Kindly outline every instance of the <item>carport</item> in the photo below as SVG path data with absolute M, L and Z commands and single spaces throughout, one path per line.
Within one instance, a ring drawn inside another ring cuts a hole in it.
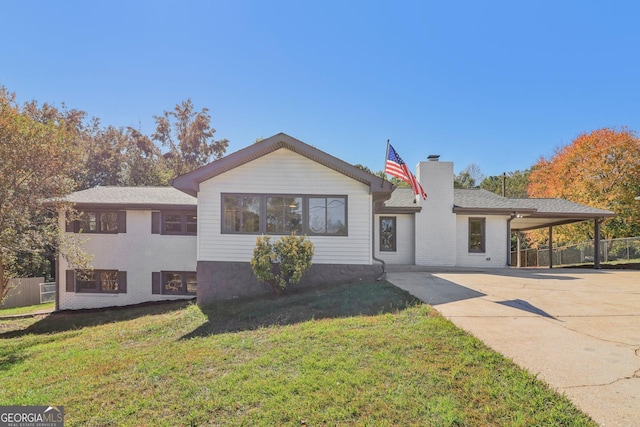
M 507 199 L 514 203 L 514 210 L 508 224 L 508 243 L 510 248 L 511 232 L 517 233 L 517 262 L 516 267 L 521 267 L 521 232 L 526 231 L 547 228 L 550 254 L 553 250 L 553 226 L 563 225 L 588 221 L 592 221 L 594 229 L 594 248 L 600 248 L 600 225 L 604 219 L 615 216 L 614 212 L 587 206 L 561 199 Z M 600 251 L 596 249 L 594 253 L 594 269 L 600 269 Z M 549 268 L 553 268 L 553 257 L 549 256 Z M 510 256 L 507 265 L 511 264 Z
M 548 229 L 550 254 L 553 249 L 552 239 L 554 226 L 583 222 L 592 220 L 594 228 L 594 247 L 599 248 L 600 244 L 600 225 L 604 219 L 615 216 L 614 212 L 584 205 L 557 198 L 508 198 L 480 189 L 455 189 L 454 194 L 454 205 L 453 212 L 457 214 L 478 215 L 508 215 L 506 241 L 507 249 L 507 266 L 511 266 L 511 233 L 516 231 L 518 239 L 517 267 L 521 267 L 521 232 L 538 229 Z M 594 250 L 594 265 L 596 269 L 600 269 L 600 255 L 599 250 Z M 551 256 L 549 268 L 553 267 Z

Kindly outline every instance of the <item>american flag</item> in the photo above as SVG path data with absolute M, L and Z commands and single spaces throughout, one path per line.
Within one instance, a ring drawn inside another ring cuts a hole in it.
M 388 143 L 387 153 L 387 157 L 385 165 L 385 173 L 400 179 L 410 184 L 415 195 L 420 195 L 423 199 L 427 199 L 427 195 L 420 183 L 416 179 L 407 166 L 392 146 Z

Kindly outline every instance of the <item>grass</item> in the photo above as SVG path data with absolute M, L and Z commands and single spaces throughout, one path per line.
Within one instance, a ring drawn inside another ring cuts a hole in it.
M 572 405 L 570 401 L 454 325 L 406 293 L 385 282 L 354 284 L 295 292 L 286 296 L 219 303 L 202 309 L 191 303 L 177 303 L 75 314 L 64 313 L 27 319 L 0 320 L 0 405 L 64 405 L 67 426 L 187 425 L 300 425 L 543 426 L 593 426 L 597 425 Z
M 4 316 L 21 315 L 35 313 L 40 311 L 51 310 L 55 309 L 55 302 L 47 302 L 49 303 L 38 304 L 30 306 L 11 308 L 4 309 L 0 309 L 0 317 Z

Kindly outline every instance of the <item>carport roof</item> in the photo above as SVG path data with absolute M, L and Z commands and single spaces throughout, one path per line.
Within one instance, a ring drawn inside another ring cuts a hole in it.
M 599 209 L 562 199 L 554 198 L 506 198 L 482 189 L 454 189 L 454 201 L 453 212 L 457 214 L 472 215 L 515 215 L 511 222 L 511 229 L 515 231 L 522 231 L 601 218 L 614 217 L 615 213 L 607 210 Z M 385 203 L 385 211 L 389 213 L 393 211 L 400 214 L 402 209 L 416 212 L 416 206 L 413 202 L 414 198 L 411 189 L 399 188 L 394 191 L 390 200 Z
M 454 205 L 453 212 L 461 214 L 474 214 L 497 215 L 504 214 L 515 215 L 510 224 L 512 231 L 522 231 L 595 219 L 615 216 L 614 212 L 592 207 L 558 198 L 506 198 L 482 189 L 454 189 Z

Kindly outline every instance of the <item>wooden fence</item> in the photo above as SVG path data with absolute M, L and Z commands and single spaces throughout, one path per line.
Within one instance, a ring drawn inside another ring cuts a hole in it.
M 27 278 L 11 279 L 10 286 L 12 287 L 3 303 L 0 304 L 0 308 L 10 308 L 27 306 L 40 304 L 41 300 L 40 299 L 40 283 L 44 282 L 44 277 L 38 277 L 36 278 Z

